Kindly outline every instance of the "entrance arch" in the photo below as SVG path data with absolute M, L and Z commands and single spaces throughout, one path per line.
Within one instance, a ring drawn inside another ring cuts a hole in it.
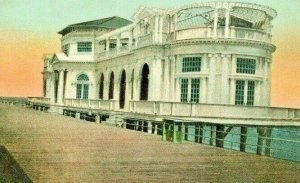
M 148 64 L 144 64 L 142 71 L 141 85 L 140 92 L 140 100 L 148 100 L 148 96 L 149 82 L 149 68 Z
M 109 91 L 109 98 L 107 99 L 113 99 L 114 97 L 114 74 L 112 71 L 110 76 Z
M 99 88 L 99 99 L 103 99 L 104 85 L 104 76 L 102 72 L 100 79 Z
M 125 70 L 123 70 L 121 75 L 120 86 L 119 102 L 120 109 L 123 109 L 125 105 L 126 88 L 126 74 Z

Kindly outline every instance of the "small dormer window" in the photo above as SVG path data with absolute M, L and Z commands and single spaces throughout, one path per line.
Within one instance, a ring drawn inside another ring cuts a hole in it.
M 68 56 L 69 54 L 69 44 L 65 44 L 67 45 L 63 45 L 62 48 L 63 53 L 66 53 L 64 54 Z
M 77 51 L 81 53 L 86 52 L 92 52 L 92 42 L 78 42 L 77 45 Z

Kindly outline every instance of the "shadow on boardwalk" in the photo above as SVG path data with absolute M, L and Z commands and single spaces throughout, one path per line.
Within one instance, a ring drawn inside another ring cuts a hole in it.
M 0 182 L 17 182 L 30 183 L 32 182 L 26 174 L 4 146 L 0 146 Z
M 254 155 L 203 145 L 190 143 L 176 144 L 161 141 L 159 136 L 123 129 L 105 126 L 63 116 L 45 113 L 19 107 L 0 106 L 0 144 L 5 145 L 31 179 L 35 182 L 297 182 L 300 178 L 300 164 L 292 162 Z

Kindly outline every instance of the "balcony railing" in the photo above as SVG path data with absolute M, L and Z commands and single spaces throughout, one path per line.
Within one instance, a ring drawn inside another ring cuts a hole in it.
M 114 100 L 97 100 L 79 99 L 66 99 L 65 98 L 64 103 L 66 106 L 82 108 L 96 109 L 107 110 L 116 110 L 117 102 Z
M 215 38 L 220 38 L 239 39 L 252 40 L 256 41 L 260 41 L 264 42 L 271 43 L 271 40 L 272 36 L 268 33 L 265 32 L 261 30 L 245 28 L 231 27 L 230 27 L 228 31 L 228 35 L 226 38 L 225 32 L 225 28 L 223 27 L 218 27 L 217 30 L 217 37 Z M 211 27 L 194 27 L 196 28 L 192 28 L 180 30 L 176 31 L 176 40 L 193 39 L 205 39 L 214 37 L 213 28 Z
M 49 104 L 50 102 L 50 98 L 40 97 L 29 97 L 29 101 L 31 102 L 38 103 L 44 103 Z

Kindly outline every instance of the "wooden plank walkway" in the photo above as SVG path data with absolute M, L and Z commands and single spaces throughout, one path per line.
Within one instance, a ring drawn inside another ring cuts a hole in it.
M 264 157 L 193 143 L 174 144 L 169 142 L 162 142 L 159 136 L 123 129 L 105 126 L 59 115 L 50 114 L 19 107 L 0 105 L 0 144 L 5 146 L 14 157 L 33 182 L 289 182 L 296 182 L 300 180 L 300 164 L 298 163 Z

